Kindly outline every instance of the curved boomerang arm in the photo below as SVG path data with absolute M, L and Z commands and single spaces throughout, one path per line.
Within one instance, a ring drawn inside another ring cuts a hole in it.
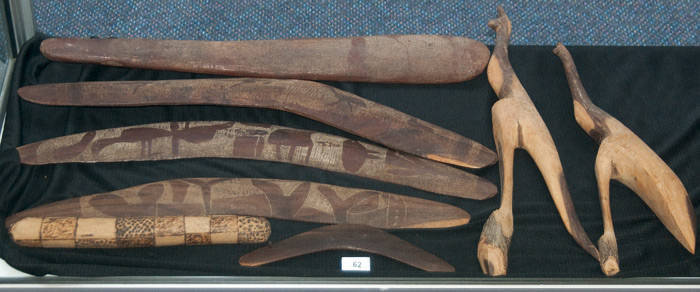
M 49 84 L 21 87 L 17 93 L 25 100 L 41 104 L 71 106 L 139 106 L 162 105 L 219 105 L 264 108 L 286 111 L 310 118 L 365 138 L 391 148 L 440 162 L 471 168 L 480 168 L 496 163 L 496 156 L 494 152 L 482 145 L 458 134 L 391 108 L 324 84 L 309 81 L 240 78 L 236 79 L 209 79 L 154 81 L 100 82 Z
M 455 270 L 453 266 L 441 259 L 397 237 L 379 229 L 361 225 L 354 225 L 342 224 L 325 226 L 302 233 L 265 247 L 260 248 L 240 257 L 239 264 L 243 266 L 255 267 L 304 255 L 319 252 L 333 250 L 347 250 L 367 252 L 384 256 L 428 272 L 454 272 Z
M 364 189 L 348 188 L 325 184 L 302 181 L 269 179 L 231 178 L 187 178 L 161 181 L 103 193 L 68 199 L 22 211 L 6 218 L 5 223 L 8 228 L 20 219 L 27 217 L 130 217 L 236 215 L 257 216 L 287 220 L 333 224 L 349 223 L 354 224 L 363 224 L 386 229 L 445 228 L 463 225 L 468 223 L 470 216 L 466 211 L 448 204 L 423 199 Z
M 20 161 L 25 164 L 42 164 L 76 162 L 103 162 L 159 160 L 208 157 L 241 158 L 289 163 L 359 176 L 412 187 L 431 192 L 463 198 L 484 199 L 492 197 L 497 191 L 496 186 L 487 180 L 444 164 L 369 144 L 323 133 L 264 124 L 248 124 L 226 121 L 210 121 L 206 122 L 169 122 L 99 130 L 49 139 L 18 147 Z
M 530 154 L 542 174 L 551 196 L 567 230 L 581 247 L 595 258 L 598 259 L 598 251 L 587 236 L 576 214 L 565 180 L 560 160 L 551 135 L 525 90 L 515 74 L 509 62 L 507 49 L 511 30 L 511 24 L 502 7 L 498 6 L 498 17 L 489 21 L 488 25 L 496 32 L 496 43 L 487 69 L 488 79 L 492 87 L 500 99 L 492 108 L 493 130 L 500 162 L 502 196 L 500 208 L 491 214 L 484 226 L 478 246 L 478 259 L 484 273 L 491 275 L 505 275 L 507 271 L 507 255 L 511 237 L 513 233 L 512 198 L 513 188 L 513 153 L 516 148 L 523 148 Z
M 681 181 L 663 160 L 636 135 L 620 122 L 592 103 L 581 81 L 571 54 L 560 42 L 553 51 L 561 59 L 572 94 L 576 122 L 600 145 L 595 164 L 595 169 L 604 224 L 604 232 L 598 242 L 601 266 L 604 273 L 610 276 L 619 272 L 619 259 L 610 206 L 609 185 L 611 179 L 618 180 L 639 195 L 679 242 L 689 251 L 694 254 L 695 250 L 696 226 L 695 212 L 686 190 Z

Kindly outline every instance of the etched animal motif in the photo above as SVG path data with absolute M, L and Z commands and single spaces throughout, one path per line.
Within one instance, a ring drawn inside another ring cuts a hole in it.
M 344 169 L 352 173 L 357 173 L 364 164 L 366 159 L 381 159 L 381 154 L 376 151 L 369 150 L 363 146 L 360 142 L 352 140 L 344 140 L 342 148 L 342 160 Z M 392 152 L 391 150 L 386 152 Z
M 327 134 L 268 125 L 247 124 L 217 121 L 219 122 L 183 122 L 163 123 L 99 130 L 94 133 L 82 133 L 31 143 L 17 148 L 22 163 L 35 165 L 42 164 L 74 162 L 86 162 L 90 163 L 128 161 L 163 160 L 206 157 L 219 158 L 241 158 L 288 163 L 349 174 L 412 187 L 436 193 L 465 198 L 482 199 L 492 196 L 497 192 L 495 186 L 486 180 L 446 165 L 401 153 L 378 146 Z M 60 159 L 53 157 L 53 152 L 67 156 Z M 183 193 L 179 192 L 174 196 L 182 197 Z M 394 161 L 394 166 L 386 164 Z
M 118 209 L 113 208 L 112 206 L 125 206 L 131 204 L 119 195 L 109 193 L 105 193 L 98 196 L 93 196 L 86 199 L 87 203 L 90 207 L 95 209 L 104 215 L 117 217 L 118 216 L 139 216 L 150 213 L 155 214 L 155 206 L 151 205 L 133 205 L 128 208 Z
M 341 220 L 371 225 L 380 228 L 442 228 L 466 224 L 469 220 L 469 213 L 450 205 L 427 200 L 368 190 L 347 188 L 310 182 L 266 179 L 196 178 L 155 182 L 115 191 L 65 200 L 23 211 L 6 218 L 5 224 L 9 229 L 20 219 L 30 217 L 112 218 L 123 217 L 153 217 L 158 218 L 174 216 L 196 217 L 234 215 L 259 216 L 281 219 L 323 223 L 348 223 Z M 210 223 L 202 224 L 193 225 L 210 228 Z M 36 223 L 37 234 L 41 222 Z M 25 238 L 19 240 L 28 240 L 33 238 Z M 188 233 L 193 229 L 187 228 Z
M 60 160 L 69 159 L 79 155 L 86 149 L 96 136 L 96 131 L 91 131 L 85 133 L 79 142 L 75 144 L 61 147 L 59 147 L 52 153 L 54 158 Z
M 172 132 L 168 130 L 146 127 L 138 127 L 134 128 L 124 129 L 118 137 L 110 138 L 103 138 L 95 141 L 92 146 L 92 152 L 96 155 L 100 153 L 104 148 L 117 143 L 130 143 L 141 142 L 141 157 L 146 158 L 154 156 L 152 152 L 152 141 L 159 138 L 172 136 Z
M 190 127 L 190 122 L 171 122 L 169 130 L 152 127 L 139 127 L 124 129 L 118 137 L 99 139 L 93 143 L 92 150 L 95 155 L 99 154 L 104 148 L 117 143 L 128 143 L 141 142 L 141 157 L 147 158 L 152 157 L 156 154 L 152 152 L 152 143 L 155 139 L 167 137 L 171 137 L 171 151 L 175 156 L 179 155 L 179 143 L 182 140 L 192 143 L 201 143 L 213 139 L 216 132 L 233 126 L 234 122 L 227 122 L 219 124 L 202 126 Z
M 255 187 L 259 188 L 270 203 L 270 214 L 288 214 L 291 218 L 304 217 L 300 212 L 307 196 L 308 196 L 311 184 L 307 182 L 300 183 L 289 195 L 285 194 L 281 187 L 274 183 L 261 180 L 252 179 L 251 182 Z M 270 199 L 272 195 L 277 199 Z
M 233 156 L 238 157 L 245 157 L 256 158 L 261 157 L 265 143 L 265 139 L 269 134 L 268 130 L 257 129 L 235 128 L 235 139 L 233 143 Z
M 181 179 L 184 181 L 193 184 L 197 186 L 201 189 L 202 200 L 206 214 L 209 214 L 211 210 L 211 190 L 212 186 L 220 182 L 230 180 L 229 178 L 205 179 L 198 179 Z
M 233 126 L 235 122 L 229 122 L 218 124 L 202 126 L 190 127 L 190 122 L 185 122 L 184 127 L 180 130 L 180 123 L 173 122 L 171 125 L 171 130 L 173 134 L 172 139 L 172 151 L 175 156 L 179 155 L 179 148 L 180 139 L 192 143 L 202 143 L 213 139 L 217 131 L 229 128 Z
M 344 199 L 339 196 L 333 189 L 327 186 L 320 185 L 317 189 L 323 194 L 328 201 L 330 201 L 334 211 L 333 213 L 336 217 L 339 222 L 348 222 L 348 218 L 349 210 L 353 207 L 360 201 L 367 198 L 373 196 L 375 196 L 379 193 L 372 191 L 364 191 L 355 193 L 348 197 Z
M 313 142 L 311 138 L 311 132 L 289 129 L 278 129 L 271 133 L 268 139 L 268 144 L 276 145 L 278 159 L 285 161 L 299 161 L 299 158 L 303 158 L 304 163 L 308 163 L 309 157 L 313 146 Z M 298 147 L 307 152 L 300 157 L 295 157 Z

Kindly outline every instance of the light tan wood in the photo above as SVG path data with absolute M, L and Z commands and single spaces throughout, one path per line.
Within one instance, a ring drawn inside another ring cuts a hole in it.
M 478 259 L 483 272 L 492 276 L 505 275 L 507 271 L 507 259 L 509 246 L 513 232 L 512 198 L 513 192 L 513 155 L 515 149 L 522 148 L 530 154 L 542 174 L 551 196 L 567 230 L 581 247 L 597 259 L 598 251 L 584 231 L 577 216 L 569 194 L 560 160 L 551 135 L 525 90 L 510 65 L 507 48 L 511 31 L 511 24 L 502 7 L 498 7 L 499 18 L 490 20 L 488 24 L 496 33 L 496 44 L 487 69 L 489 82 L 500 99 L 492 108 L 493 131 L 500 162 L 502 196 L 500 208 L 493 212 L 485 224 L 478 245 Z
M 560 42 L 554 51 L 562 61 L 572 93 L 575 117 L 580 126 L 600 144 L 595 163 L 595 170 L 598 186 L 604 225 L 604 232 L 598 242 L 600 253 L 601 268 L 606 275 L 615 275 L 619 270 L 619 259 L 611 212 L 609 194 L 610 179 L 619 181 L 637 193 L 681 244 L 691 253 L 695 253 L 696 223 L 695 213 L 687 192 L 680 180 L 664 161 L 636 135 L 620 122 L 592 103 L 583 86 L 570 53 Z
M 137 216 L 115 217 L 24 217 L 9 226 L 9 233 L 14 241 L 19 245 L 30 247 L 59 248 L 115 248 L 184 245 L 260 243 L 267 241 L 271 232 L 269 221 L 261 217 L 229 215 L 212 215 L 208 216 Z

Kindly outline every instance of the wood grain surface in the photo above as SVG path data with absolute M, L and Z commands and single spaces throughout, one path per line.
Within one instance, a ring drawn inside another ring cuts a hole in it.
M 309 81 L 241 78 L 237 79 L 207 79 L 154 81 L 90 82 L 34 85 L 20 88 L 17 93 L 25 100 L 46 105 L 81 106 L 139 106 L 162 105 L 221 105 L 275 109 L 294 113 L 332 126 L 391 148 L 433 160 L 470 168 L 481 168 L 495 163 L 497 158 L 494 152 L 480 144 L 451 131 L 388 107 L 324 84 Z
M 609 276 L 615 275 L 619 270 L 619 259 L 610 206 L 609 184 L 611 179 L 619 181 L 639 195 L 673 235 L 689 252 L 695 254 L 696 234 L 696 219 L 695 212 L 686 190 L 681 181 L 665 162 L 643 141 L 623 124 L 598 107 L 592 102 L 583 86 L 571 54 L 560 42 L 553 51 L 562 61 L 572 95 L 575 118 L 578 123 L 600 146 L 595 163 L 595 172 L 597 180 L 604 224 L 604 232 L 598 242 L 601 266 L 604 273 Z
M 341 81 L 396 83 L 444 83 L 459 82 L 471 79 L 483 72 L 490 53 L 485 45 L 477 41 L 462 37 L 430 35 L 389 35 L 347 38 L 229 41 L 150 40 L 146 39 L 46 39 L 41 46 L 41 52 L 51 60 L 67 62 L 90 63 L 115 66 L 237 76 Z
M 239 244 L 267 242 L 271 232 L 270 224 L 267 219 L 259 217 L 228 215 L 214 215 L 210 216 L 138 216 L 116 217 L 24 217 L 11 223 L 8 227 L 8 231 L 14 242 L 21 246 L 51 248 L 114 248 L 153 247 L 179 245 Z
M 254 267 L 313 253 L 332 250 L 347 250 L 367 252 L 381 255 L 429 272 L 454 272 L 455 268 L 443 260 L 417 247 L 410 243 L 379 229 L 361 225 L 340 224 L 321 227 L 307 232 L 302 233 L 265 247 L 253 251 L 240 257 L 239 262 L 242 266 Z
M 92 131 L 40 141 L 17 148 L 22 164 L 42 164 L 76 162 L 107 162 L 157 160 L 207 157 L 242 158 L 289 163 L 349 174 L 412 187 L 430 192 L 470 199 L 485 199 L 494 196 L 497 191 L 495 185 L 485 179 L 440 163 L 366 143 L 322 133 L 271 125 L 251 124 L 223 121 L 204 122 L 181 122 L 159 123 Z
M 508 250 L 513 231 L 513 215 L 512 211 L 513 191 L 513 171 L 514 149 L 521 148 L 526 150 L 535 162 L 543 177 L 553 200 L 567 230 L 581 247 L 598 260 L 598 251 L 590 240 L 577 217 L 568 189 L 555 144 L 546 126 L 512 68 L 508 56 L 508 47 L 511 31 L 511 23 L 501 6 L 498 6 L 498 18 L 490 20 L 488 24 L 496 33 L 496 44 L 487 69 L 489 83 L 500 99 L 492 108 L 493 131 L 500 163 L 502 196 L 500 207 L 491 214 L 484 227 L 479 242 L 477 256 L 483 272 L 492 276 L 505 275 L 507 271 Z
M 363 224 L 379 228 L 394 229 L 417 228 L 445 228 L 463 225 L 468 223 L 470 216 L 466 211 L 447 204 L 411 197 L 369 190 L 349 188 L 311 182 L 268 179 L 192 178 L 161 181 L 109 192 L 64 200 L 30 209 L 14 214 L 5 220 L 8 230 L 12 224 L 25 217 L 142 217 L 237 215 L 257 216 L 289 220 L 322 223 L 340 223 Z

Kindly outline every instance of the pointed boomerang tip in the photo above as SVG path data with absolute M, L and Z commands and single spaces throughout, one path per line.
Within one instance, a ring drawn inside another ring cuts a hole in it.
M 319 252 L 333 250 L 346 250 L 367 252 L 384 256 L 428 272 L 454 272 L 455 268 L 447 262 L 428 252 L 419 248 L 412 244 L 386 232 L 378 229 L 362 225 L 341 224 L 325 226 L 305 232 L 271 245 L 253 251 L 239 258 L 239 265 L 250 267 L 255 267 L 304 255 Z

